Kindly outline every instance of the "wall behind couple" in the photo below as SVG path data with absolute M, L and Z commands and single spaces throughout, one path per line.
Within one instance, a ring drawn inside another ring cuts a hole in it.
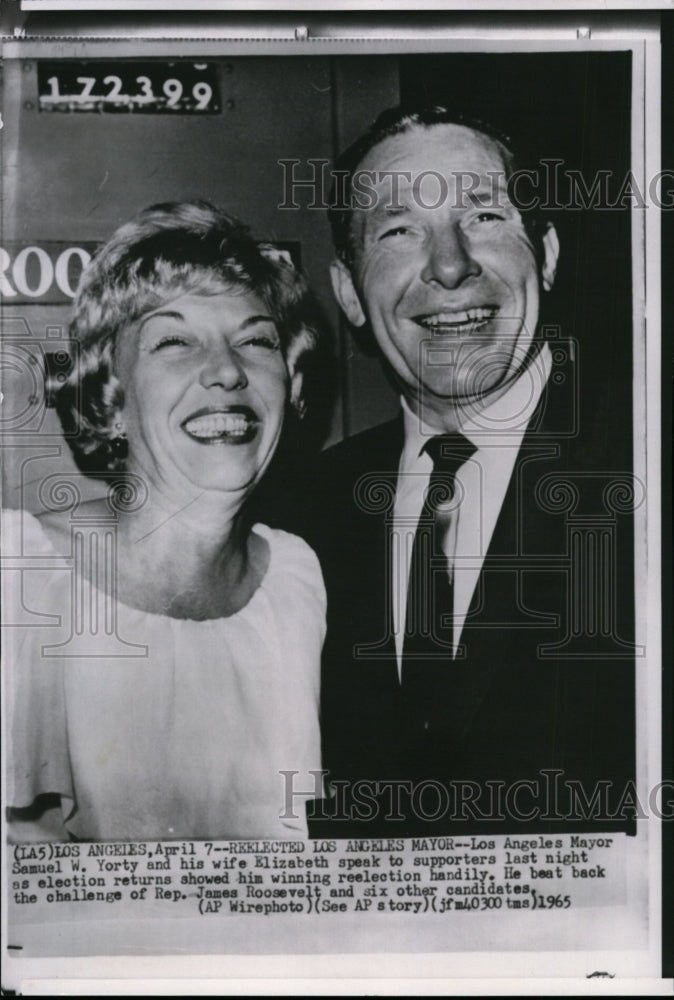
M 46 258 L 56 265 L 64 252 L 71 265 L 60 285 L 73 285 L 79 259 L 72 247 L 92 248 L 139 209 L 156 201 L 201 197 L 216 202 L 248 222 L 256 235 L 288 245 L 301 262 L 326 311 L 334 335 L 330 364 L 335 392 L 320 391 L 323 413 L 317 413 L 327 444 L 388 418 L 396 410 L 396 398 L 367 343 L 354 341 L 341 322 L 331 294 L 328 273 L 332 250 L 325 210 L 311 207 L 312 191 L 305 187 L 287 191 L 291 168 L 297 179 L 308 179 L 314 170 L 309 160 L 329 161 L 364 130 L 379 111 L 404 97 L 447 102 L 499 124 L 505 131 L 523 131 L 537 156 L 557 157 L 582 171 L 588 182 L 602 167 L 618 174 L 629 169 L 630 59 L 623 54 L 464 54 L 224 57 L 212 43 L 185 64 L 214 67 L 220 110 L 213 114 L 40 110 L 39 92 L 47 90 L 44 61 L 80 60 L 82 76 L 96 76 L 101 62 L 114 56 L 114 43 L 81 40 L 76 46 L 46 46 L 39 58 L 9 59 L 5 62 L 4 153 L 3 300 L 6 339 L 4 357 L 4 504 L 39 507 L 35 489 L 45 475 L 73 467 L 53 410 L 44 406 L 38 375 L 43 355 L 58 352 L 66 335 L 70 301 L 54 276 L 47 290 Z M 631 333 L 629 211 L 553 212 L 563 244 L 558 290 L 548 319 L 585 343 L 579 373 L 589 391 L 602 367 L 612 386 L 629 385 Z M 180 77 L 180 61 L 158 39 L 148 44 L 134 38 L 125 43 L 116 71 L 125 81 L 137 72 L 136 61 Z M 621 441 L 629 443 L 630 420 L 627 412 Z M 280 209 L 290 199 L 301 207 Z

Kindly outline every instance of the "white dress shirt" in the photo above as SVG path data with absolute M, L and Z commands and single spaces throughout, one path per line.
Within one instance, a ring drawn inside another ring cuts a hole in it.
M 454 615 L 453 652 L 455 657 L 468 610 L 505 496 L 524 434 L 550 375 L 552 360 L 549 347 L 546 343 L 539 353 L 522 372 L 504 394 L 462 424 L 460 430 L 476 447 L 475 454 L 457 471 L 455 495 L 443 544 L 450 577 L 454 584 Z M 431 427 L 413 413 L 403 399 L 405 442 L 400 461 L 393 520 L 392 569 L 393 621 L 399 676 L 401 672 L 408 584 L 412 547 L 433 464 L 431 457 L 422 449 L 429 438 L 442 433 L 438 428 Z

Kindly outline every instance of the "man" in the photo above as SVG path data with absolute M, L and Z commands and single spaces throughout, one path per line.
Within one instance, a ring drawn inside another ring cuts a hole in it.
M 563 353 L 540 334 L 540 300 L 553 288 L 560 246 L 553 226 L 519 212 L 510 195 L 516 163 L 508 142 L 489 129 L 433 108 L 385 112 L 336 164 L 336 176 L 346 177 L 343 201 L 330 211 L 338 258 L 331 269 L 335 296 L 352 326 L 370 330 L 388 372 L 401 392 L 401 417 L 330 449 L 305 487 L 313 502 L 312 529 L 306 529 L 323 562 L 329 606 L 322 693 L 323 753 L 335 795 L 316 820 L 331 814 L 326 833 L 351 835 L 459 830 L 487 831 L 598 828 L 630 829 L 629 782 L 634 776 L 634 730 L 631 553 L 628 528 L 619 539 L 600 502 L 608 487 L 625 481 L 608 469 L 605 442 L 597 449 L 578 423 L 571 376 L 553 370 Z

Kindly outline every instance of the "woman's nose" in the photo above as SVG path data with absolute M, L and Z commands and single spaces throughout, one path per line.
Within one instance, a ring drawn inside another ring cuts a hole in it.
M 223 345 L 211 350 L 202 367 L 199 381 L 204 388 L 209 388 L 220 386 L 227 391 L 247 387 L 248 380 L 244 369 L 239 359 L 229 345 Z
M 432 236 L 429 247 L 427 259 L 422 272 L 422 278 L 426 283 L 435 282 L 449 288 L 456 287 L 467 278 L 481 274 L 481 267 L 471 254 L 463 233 L 458 226 L 449 225 L 437 230 Z

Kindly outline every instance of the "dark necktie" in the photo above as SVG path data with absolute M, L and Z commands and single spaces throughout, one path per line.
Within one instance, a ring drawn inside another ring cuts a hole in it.
M 448 575 L 447 559 L 441 546 L 451 517 L 456 517 L 455 477 L 458 470 L 476 451 L 475 446 L 458 432 L 432 437 L 423 447 L 434 463 L 416 531 L 411 556 L 402 658 L 402 691 L 408 720 L 415 730 L 429 732 L 435 708 L 440 709 L 441 693 L 451 679 L 451 664 L 453 657 L 453 584 Z

